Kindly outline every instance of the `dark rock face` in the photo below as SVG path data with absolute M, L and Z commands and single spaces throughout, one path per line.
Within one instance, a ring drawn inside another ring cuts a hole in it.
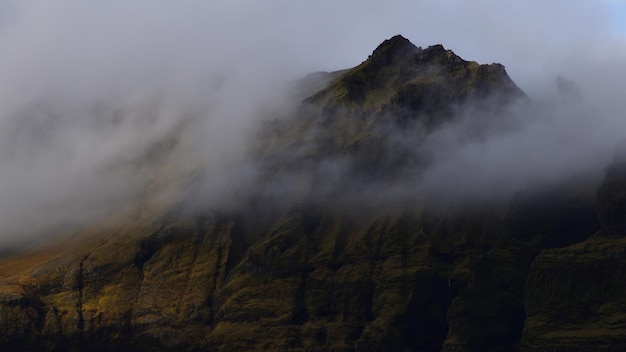
M 4 259 L 0 264 L 0 350 L 84 351 L 451 351 L 614 351 L 626 349 L 624 336 L 626 303 L 623 298 L 626 244 L 622 238 L 624 175 L 619 161 L 607 170 L 607 178 L 598 191 L 598 201 L 565 187 L 541 196 L 523 196 L 500 203 L 458 204 L 434 211 L 426 205 L 380 209 L 364 214 L 338 211 L 301 202 L 259 221 L 248 214 L 190 214 L 174 209 L 138 212 L 116 219 L 111 227 L 92 229 L 93 235 L 26 256 Z M 272 157 L 300 143 L 300 132 L 315 125 L 325 143 L 316 145 L 317 154 L 359 154 L 367 167 L 380 168 L 377 124 L 403 125 L 407 121 L 420 121 L 434 129 L 441 119 L 450 118 L 453 105 L 486 101 L 502 103 L 525 96 L 508 78 L 501 64 L 483 65 L 463 60 L 439 45 L 422 50 L 398 35 L 382 43 L 366 61 L 353 69 L 309 78 L 331 82 L 306 100 L 299 123 L 280 130 L 281 138 L 294 137 L 295 143 L 265 152 Z M 302 167 L 316 153 L 282 156 L 281 161 Z M 395 166 L 408 162 L 398 158 Z
M 625 321 L 626 303 L 623 293 L 625 289 L 623 279 L 626 274 L 626 215 L 626 204 L 625 200 L 626 182 L 625 162 L 622 152 L 623 148 L 618 148 L 614 162 L 606 170 L 606 177 L 598 189 L 598 207 L 601 230 L 589 239 L 580 243 L 562 248 L 548 250 L 540 254 L 533 262 L 526 284 L 526 306 L 527 319 L 524 326 L 523 345 L 527 351 L 621 351 L 626 349 Z
M 623 278 L 626 273 L 626 247 L 623 239 L 593 238 L 582 243 L 568 247 L 546 251 L 534 259 L 526 284 L 526 318 L 522 343 L 526 351 L 623 351 L 626 347 L 624 311 L 626 306 L 623 294 L 625 288 Z
M 603 226 L 603 236 L 616 236 L 620 237 L 626 235 L 626 219 L 623 214 L 626 210 L 626 158 L 624 145 L 620 145 L 616 151 L 614 162 L 606 168 L 606 178 L 598 190 L 598 201 L 600 220 Z

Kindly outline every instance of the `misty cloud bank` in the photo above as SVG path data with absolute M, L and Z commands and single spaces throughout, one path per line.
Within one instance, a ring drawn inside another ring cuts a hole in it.
M 616 145 L 626 137 L 618 105 L 593 106 L 584 101 L 574 101 L 570 98 L 563 97 L 554 101 L 530 101 L 521 99 L 503 108 L 495 104 L 488 110 L 476 110 L 472 102 L 457 107 L 454 117 L 428 132 L 418 121 L 408 126 L 378 125 L 371 134 L 384 136 L 383 142 L 376 142 L 373 153 L 346 154 L 341 152 L 320 157 L 308 158 L 312 151 L 327 149 L 327 139 L 316 137 L 327 132 L 314 127 L 302 137 L 304 142 L 272 159 L 265 165 L 256 164 L 258 170 L 270 169 L 270 174 L 261 172 L 250 193 L 260 192 L 274 204 L 310 201 L 318 205 L 343 209 L 393 208 L 405 205 L 420 206 L 434 202 L 449 203 L 489 203 L 506 201 L 516 196 L 535 196 L 565 188 L 591 196 L 604 176 L 604 168 L 612 161 Z M 370 164 L 363 168 L 363 157 Z M 377 160 L 381 154 L 386 160 Z
M 215 23 L 221 14 L 197 15 L 195 10 L 167 3 L 137 2 L 86 3 L 75 1 L 62 1 L 54 4 L 19 2 L 3 4 L 3 21 L 0 33 L 0 53 L 3 57 L 0 74 L 0 238 L 11 240 L 50 234 L 57 227 L 86 225 L 132 204 L 142 197 L 157 197 L 156 193 L 191 177 L 203 165 L 207 182 L 214 184 L 233 180 L 222 175 L 240 164 L 246 150 L 247 136 L 263 105 L 281 95 L 275 82 L 284 78 L 271 69 L 258 46 L 234 42 Z
M 604 8 L 578 10 L 568 2 L 563 5 L 571 16 L 585 18 L 588 26 L 566 20 L 552 24 L 561 9 L 531 1 L 515 11 L 528 14 L 544 10 L 533 26 L 511 17 L 505 22 L 498 11 L 513 11 L 484 0 L 471 5 L 486 10 L 482 27 L 449 8 L 454 2 L 435 2 L 408 9 L 398 5 L 345 2 L 335 8 L 328 3 L 294 4 L 274 0 L 262 6 L 253 2 L 175 4 L 164 1 L 95 2 L 59 1 L 52 4 L 10 1 L 0 5 L 0 227 L 0 244 L 47 235 L 64 226 L 86 226 L 146 197 L 157 199 L 162 192 L 170 202 L 193 193 L 192 202 L 205 208 L 236 209 L 255 199 L 263 205 L 298 202 L 314 191 L 326 199 L 360 203 L 384 204 L 433 197 L 468 200 L 502 199 L 518 192 L 539 191 L 578 179 L 593 185 L 603 176 L 603 167 L 610 163 L 615 143 L 624 137 L 625 88 L 621 78 L 625 76 L 624 53 L 609 49 L 622 42 L 603 27 Z M 460 108 L 455 119 L 429 135 L 413 130 L 394 130 L 386 145 L 391 154 L 396 147 L 428 161 L 427 168 L 408 168 L 392 181 L 355 181 L 350 173 L 355 162 L 348 156 L 319 159 L 305 170 L 271 174 L 266 163 L 254 154 L 263 120 L 288 119 L 298 104 L 288 83 L 315 70 L 348 68 L 364 60 L 380 41 L 401 32 L 419 46 L 441 42 L 467 60 L 503 62 L 514 80 L 532 97 L 531 105 L 513 105 L 498 115 L 477 117 L 471 112 Z M 578 83 L 583 98 L 563 103 L 558 97 L 554 78 L 560 73 Z M 523 37 L 523 27 L 552 34 Z M 500 38 L 507 27 L 521 38 Z M 475 138 L 467 138 L 468 130 L 486 131 Z M 434 19 L 452 16 L 441 28 Z M 450 28 L 473 28 L 466 35 Z M 319 28 L 321 17 L 331 25 Z M 359 14 L 354 8 L 372 8 Z

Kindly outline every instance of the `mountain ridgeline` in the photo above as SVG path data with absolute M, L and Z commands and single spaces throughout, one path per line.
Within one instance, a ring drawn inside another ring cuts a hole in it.
M 617 156 L 596 192 L 578 184 L 560 184 L 540 192 L 521 192 L 497 201 L 464 199 L 440 202 L 419 192 L 421 174 L 434 162 L 423 141 L 446 125 L 462 118 L 469 120 L 466 138 L 478 140 L 493 132 L 486 122 L 501 119 L 508 106 L 528 104 L 529 98 L 511 81 L 502 65 L 467 62 L 440 45 L 420 49 L 399 35 L 383 42 L 366 61 L 351 69 L 308 76 L 296 91 L 305 92 L 297 109 L 287 117 L 266 122 L 253 155 L 261 169 L 257 185 L 239 208 L 190 210 L 186 204 L 155 205 L 146 200 L 138 207 L 87 229 L 87 233 L 1 260 L 0 271 L 0 350 L 65 351 L 537 351 L 620 351 L 626 349 L 626 305 L 623 276 L 626 269 L 625 212 L 626 176 L 623 158 Z
M 443 116 L 452 115 L 454 106 L 469 101 L 477 102 L 486 98 L 499 98 L 501 103 L 525 95 L 508 77 L 503 66 L 499 64 L 484 65 L 466 61 L 441 45 L 435 45 L 424 49 L 417 47 L 402 36 L 395 36 L 379 45 L 368 59 L 355 68 L 345 71 L 340 71 L 335 79 L 325 88 L 305 99 L 304 101 L 322 107 L 326 115 L 336 116 L 335 110 L 341 110 L 343 116 L 347 110 L 367 120 L 375 120 L 388 119 L 398 123 L 408 120 L 419 119 L 430 126 Z

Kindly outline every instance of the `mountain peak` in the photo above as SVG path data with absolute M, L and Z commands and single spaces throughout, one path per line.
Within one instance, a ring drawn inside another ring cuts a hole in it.
M 384 41 L 374 50 L 368 61 L 372 61 L 380 64 L 387 65 L 393 63 L 395 60 L 420 50 L 422 49 L 417 47 L 407 39 L 400 35 L 396 35 L 391 38 Z
M 401 35 L 397 35 L 385 40 L 374 50 L 374 54 L 385 51 L 390 50 L 399 50 L 403 49 L 405 50 L 409 49 L 414 49 L 417 47 L 407 39 Z
M 339 108 L 351 110 L 359 115 L 375 118 L 385 115 L 402 116 L 407 115 L 409 120 L 419 118 L 437 121 L 441 111 L 449 110 L 451 106 L 461 104 L 466 101 L 477 101 L 490 96 L 500 96 L 505 100 L 525 95 L 511 80 L 502 66 L 497 64 L 481 65 L 473 61 L 466 61 L 440 44 L 432 45 L 425 49 L 416 46 L 401 35 L 396 35 L 382 42 L 364 62 L 354 68 L 343 71 L 334 78 L 330 85 L 309 97 L 305 101 L 322 107 L 327 111 L 334 111 Z

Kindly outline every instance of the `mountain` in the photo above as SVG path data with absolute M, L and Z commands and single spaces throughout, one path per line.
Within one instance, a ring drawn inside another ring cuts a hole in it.
M 503 66 L 499 64 L 481 65 L 475 62 L 465 61 L 449 50 L 445 50 L 442 45 L 436 45 L 423 49 L 415 46 L 405 38 L 399 35 L 386 40 L 378 46 L 366 61 L 354 68 L 343 72 L 325 88 L 309 97 L 304 101 L 320 106 L 330 115 L 336 115 L 335 110 L 350 110 L 366 119 L 380 119 L 387 118 L 399 123 L 407 119 L 422 119 L 424 123 L 434 124 L 445 115 L 451 115 L 453 106 L 472 100 L 476 102 L 485 98 L 501 98 L 503 104 L 506 100 L 525 95 L 508 77 Z
M 410 174 L 419 174 L 431 161 L 420 150 L 423 139 L 457 117 L 457 111 L 470 111 L 467 118 L 496 117 L 499 110 L 528 99 L 498 64 L 484 65 L 465 61 L 438 44 L 421 50 L 399 35 L 383 42 L 366 61 L 351 69 L 309 76 L 297 92 L 306 95 L 290 117 L 269 121 L 260 135 L 254 158 L 263 166 L 257 186 L 242 209 L 188 209 L 183 202 L 163 205 L 148 197 L 82 232 L 18 255 L 3 257 L 0 267 L 0 346 L 3 350 L 88 351 L 249 351 L 615 351 L 625 349 L 623 314 L 624 224 L 626 177 L 624 162 L 618 155 L 595 195 L 568 183 L 539 193 L 520 193 L 503 201 L 451 202 L 434 206 L 430 199 L 414 196 L 397 198 L 390 190 Z M 479 138 L 486 132 L 477 128 L 467 138 Z
M 431 161 L 427 152 L 421 152 L 427 135 L 441 126 L 454 121 L 454 117 L 462 112 L 473 123 L 467 124 L 466 138 L 480 138 L 489 119 L 505 120 L 497 113 L 507 105 L 526 101 L 527 97 L 508 76 L 503 66 L 499 64 L 482 65 L 462 59 L 439 44 L 424 49 L 417 47 L 401 36 L 396 36 L 382 42 L 366 60 L 354 68 L 330 73 L 317 73 L 306 78 L 305 83 L 319 87 L 322 81 L 325 86 L 305 97 L 298 109 L 292 114 L 298 118 L 278 120 L 267 126 L 266 136 L 260 144 L 257 159 L 262 159 L 271 171 L 280 170 L 280 174 L 306 174 L 314 179 L 315 189 L 306 190 L 301 197 L 331 198 L 336 201 L 350 191 L 358 188 L 371 190 L 409 179 L 422 172 Z M 329 175 L 328 168 L 341 170 Z M 276 174 L 268 174 L 267 178 L 276 178 Z

